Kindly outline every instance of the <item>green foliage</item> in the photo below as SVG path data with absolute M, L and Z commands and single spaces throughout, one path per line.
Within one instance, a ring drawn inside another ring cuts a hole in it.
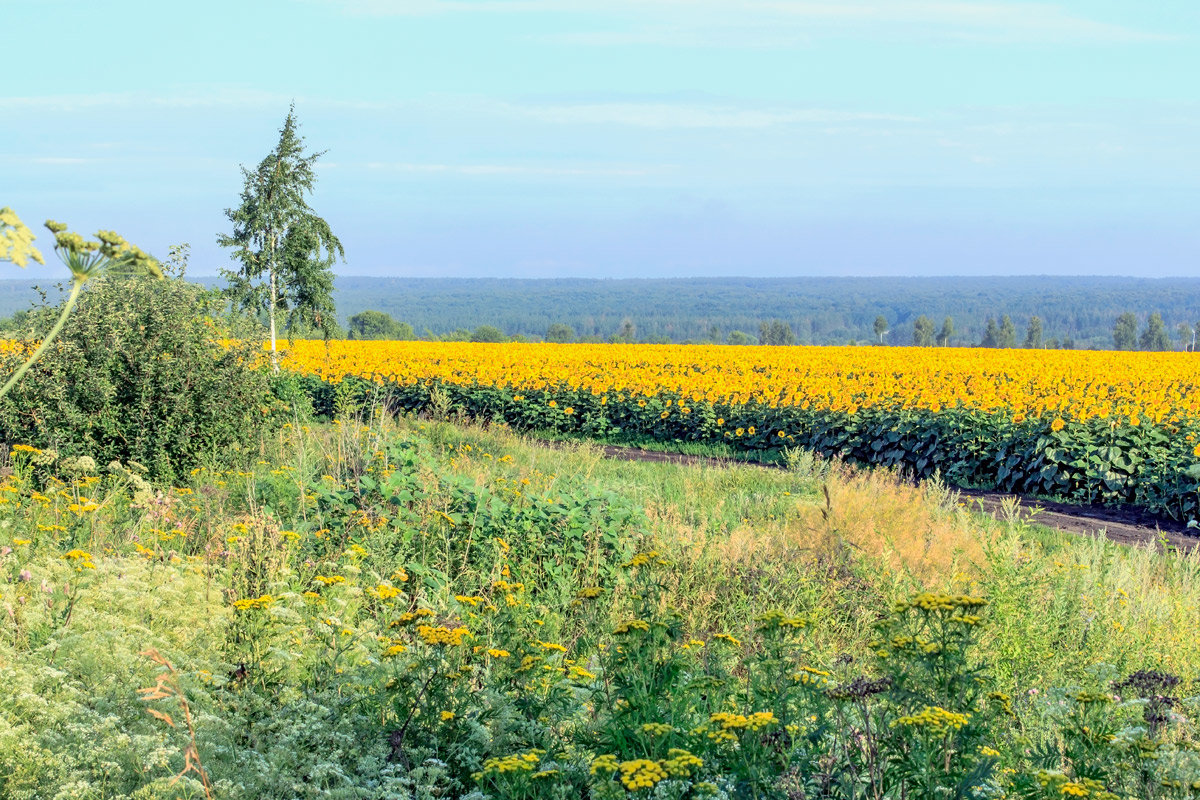
M 913 344 L 916 346 L 927 347 L 935 345 L 935 330 L 933 321 L 925 315 L 921 315 L 914 321 L 913 336 Z
M 754 345 L 759 343 L 757 339 L 751 335 L 739 330 L 732 330 L 727 337 L 727 344 L 737 346 Z
M 726 444 L 738 450 L 780 459 L 788 447 L 801 447 L 830 457 L 898 469 L 917 477 L 943 476 L 954 484 L 1109 505 L 1132 505 L 1181 522 L 1200 521 L 1200 466 L 1196 465 L 1193 441 L 1200 439 L 1200 427 L 1174 431 L 1134 416 L 1117 419 L 1095 416 L 1084 421 L 1013 417 L 1004 412 L 962 408 L 928 410 L 876 407 L 847 412 L 761 404 L 714 404 L 664 392 L 647 398 L 558 387 L 529 391 L 501 387 L 431 383 L 408 386 L 385 386 L 349 377 L 338 384 L 341 391 L 382 400 L 392 408 L 421 413 L 430 409 L 433 396 L 442 397 L 447 408 L 462 416 L 555 434 L 581 434 L 620 443 L 647 439 L 665 443 Z M 312 392 L 318 413 L 329 414 L 329 391 L 314 377 L 304 384 Z
M 938 346 L 949 346 L 955 332 L 954 324 L 952 318 L 947 316 L 944 320 L 936 342 Z
M 546 342 L 562 343 L 566 343 L 575 341 L 576 335 L 574 329 L 568 325 L 561 323 L 555 323 L 548 326 L 545 336 Z
M 1037 315 L 1030 318 L 1025 340 L 1023 346 L 1028 349 L 1040 349 L 1043 345 L 1043 328 L 1041 319 Z
M 740 572 L 730 563 L 710 561 L 732 585 L 750 583 L 734 628 L 686 613 L 702 544 L 672 535 L 656 541 L 650 518 L 627 497 L 581 478 L 542 471 L 442 424 L 393 431 L 377 418 L 342 419 L 318 442 L 296 427 L 280 435 L 276 459 L 247 471 L 201 471 L 194 484 L 162 495 L 131 483 L 119 468 L 98 476 L 53 467 L 27 448 L 12 453 L 0 530 L 21 532 L 0 551 L 0 658 L 13 669 L 0 697 L 0 793 L 15 800 L 49 797 L 174 798 L 204 796 L 205 780 L 216 798 L 1050 798 L 1081 796 L 1181 800 L 1194 795 L 1196 702 L 1188 678 L 1149 666 L 1128 672 L 1089 663 L 1090 652 L 1045 657 L 1080 662 L 1077 682 L 1048 685 L 1022 674 L 1021 693 L 1006 691 L 980 654 L 1018 620 L 1000 615 L 982 596 L 895 588 L 896 578 L 845 550 Z M 1019 575 L 985 574 L 1002 582 L 1004 614 L 1034 590 L 1048 619 L 1058 598 L 1103 597 L 1091 584 L 1126 558 L 1111 551 L 1075 583 L 1076 568 L 1047 574 L 1050 561 L 1024 551 L 1006 563 L 1050 583 L 1023 586 Z M 861 632 L 847 629 L 839 607 L 853 586 L 877 582 L 903 592 L 896 604 L 876 601 Z M 1069 610 L 1053 637 L 1063 647 L 1087 624 Z M 37 479 L 55 468 L 65 497 L 39 499 Z M 70 497 L 91 496 L 90 510 L 70 511 Z M 1149 570 L 1192 569 L 1162 558 Z M 803 576 L 780 587 L 773 576 Z
M 162 279 L 163 274 L 157 261 L 112 231 L 97 231 L 96 240 L 86 240 L 79 234 L 69 232 L 66 225 L 48 220 L 44 226 L 55 235 L 55 253 L 72 274 L 71 290 L 61 308 L 57 319 L 42 335 L 40 344 L 13 370 L 0 390 L 0 397 L 4 397 L 34 363 L 40 359 L 58 335 L 77 301 L 83 287 L 88 281 L 106 274 L 121 275 L 148 275 Z M 0 212 L 0 260 L 10 260 L 22 267 L 30 259 L 44 264 L 41 254 L 31 244 L 33 236 L 11 209 L 3 208 Z
M 996 346 L 1002 348 L 1016 348 L 1016 329 L 1012 320 L 1009 315 L 1004 315 L 1001 319 L 999 326 Z
M 508 339 L 502 331 L 495 327 L 490 325 L 481 325 L 472 332 L 469 340 L 472 342 L 479 342 L 498 343 L 507 341 Z
M 64 456 L 87 456 L 102 464 L 114 460 L 140 463 L 154 476 L 169 481 L 203 463 L 245 458 L 246 443 L 254 441 L 267 421 L 268 392 L 267 375 L 254 367 L 258 350 L 250 341 L 226 347 L 222 341 L 233 332 L 217 318 L 220 302 L 201 287 L 178 280 L 112 279 L 94 282 L 80 297 L 75 312 L 67 318 L 57 341 L 0 403 L 0 439 L 55 450 Z M 4 371 L 12 371 L 20 357 L 9 357 Z M 57 309 L 45 309 L 43 317 L 58 316 Z
M 786 346 L 795 345 L 797 341 L 796 337 L 790 325 L 779 319 L 760 323 L 759 330 L 759 343 L 764 345 L 779 346 Z
M 1140 349 L 1147 351 L 1163 351 L 1171 349 L 1170 338 L 1168 334 L 1162 316 L 1158 311 L 1149 315 L 1146 328 L 1139 339 Z
M 362 340 L 413 340 L 415 336 L 412 326 L 405 322 L 398 322 L 386 313 L 373 310 L 365 310 L 350 317 L 347 327 L 348 338 Z
M 315 214 L 305 199 L 316 183 L 315 164 L 323 153 L 305 154 L 292 106 L 285 120 L 276 146 L 253 171 L 242 168 L 244 180 L 240 207 L 224 212 L 233 225 L 233 234 L 217 236 L 219 245 L 230 248 L 242 267 L 221 272 L 229 283 L 225 293 L 235 306 L 267 314 L 272 354 L 276 348 L 277 311 L 287 311 L 286 327 L 313 326 L 332 336 L 336 322 L 333 300 L 333 262 L 344 255 L 343 247 L 325 220 Z
M 1114 326 L 1112 335 L 1114 348 L 1118 350 L 1135 350 L 1137 346 L 1137 317 L 1131 312 L 1125 312 L 1120 315 Z
M 989 317 L 987 321 L 983 336 L 979 346 L 986 348 L 993 348 L 1000 347 L 1000 334 L 999 329 L 994 319 Z

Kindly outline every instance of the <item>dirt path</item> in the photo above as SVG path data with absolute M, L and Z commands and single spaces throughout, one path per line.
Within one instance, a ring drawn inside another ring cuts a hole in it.
M 1066 504 L 1003 493 L 966 489 L 956 489 L 969 506 L 1003 520 L 1015 501 L 1015 511 L 1022 519 L 1065 532 L 1078 535 L 1103 536 L 1112 541 L 1124 544 L 1154 542 L 1167 547 L 1188 551 L 1200 545 L 1200 537 L 1188 533 L 1185 527 L 1174 521 L 1156 517 L 1140 510 Z M 660 452 L 613 445 L 600 445 L 605 457 L 624 460 L 722 467 L 749 466 L 764 468 L 781 468 L 776 466 L 730 459 Z M 550 446 L 564 446 L 562 442 L 544 442 Z

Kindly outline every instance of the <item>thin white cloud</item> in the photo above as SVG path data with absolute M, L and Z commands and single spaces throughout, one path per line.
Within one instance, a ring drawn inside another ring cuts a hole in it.
M 762 128 L 783 124 L 820 124 L 866 122 L 917 122 L 915 117 L 869 112 L 855 112 L 821 109 L 761 109 L 711 105 L 660 103 L 591 103 L 536 106 L 509 106 L 515 112 L 544 122 L 560 124 L 608 124 L 650 128 L 723 128 L 746 129 Z
M 18 113 L 24 111 L 73 113 L 88 112 L 100 109 L 188 109 L 285 107 L 294 100 L 300 106 L 367 110 L 386 107 L 384 104 L 319 97 L 290 96 L 285 94 L 239 88 L 208 87 L 201 89 L 190 89 L 171 94 L 132 92 L 0 97 L 0 111 Z
M 364 165 L 368 170 L 411 173 L 452 174 L 468 176 L 521 176 L 598 176 L 631 177 L 644 176 L 667 170 L 667 166 L 643 167 L 586 167 L 497 164 L 466 164 L 387 162 L 368 162 Z
M 974 0 L 715 0 L 535 0 L 303 0 L 334 6 L 350 14 L 369 16 L 428 16 L 440 14 L 511 14 L 544 13 L 559 16 L 586 14 L 619 24 L 616 29 L 563 32 L 550 37 L 575 44 L 610 45 L 634 44 L 692 46 L 785 46 L 820 35 L 840 34 L 890 38 L 894 36 L 989 41 L 1080 42 L 1129 42 L 1167 40 L 1175 37 L 1090 19 L 1067 11 L 1059 4 L 1044 2 L 978 2 Z
M 46 165 L 62 165 L 66 166 L 75 165 L 81 165 L 95 160 L 91 159 L 76 157 L 48 156 L 46 157 L 35 157 L 31 159 L 32 163 Z

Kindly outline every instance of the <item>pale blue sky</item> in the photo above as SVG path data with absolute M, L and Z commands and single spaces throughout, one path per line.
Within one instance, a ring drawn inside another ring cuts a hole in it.
M 249 0 L 196 3 L 0 0 L 5 79 L 0 86 L 0 205 L 11 205 L 31 224 L 53 216 L 84 232 L 112 227 L 161 256 L 171 242 L 191 242 L 194 273 L 212 273 L 227 262 L 214 241 L 241 189 L 240 164 L 253 165 L 270 149 L 292 99 L 310 147 L 327 150 L 313 202 L 347 247 L 345 274 L 504 276 L 612 276 L 879 274 L 1200 274 L 1200 1 L 1076 0 L 1053 2 L 910 0 Z

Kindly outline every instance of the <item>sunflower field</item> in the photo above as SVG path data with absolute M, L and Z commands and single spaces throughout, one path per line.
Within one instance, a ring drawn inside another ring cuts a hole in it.
M 418 412 L 436 403 L 481 420 L 502 421 L 519 428 L 579 434 L 615 441 L 651 438 L 666 442 L 722 443 L 769 455 L 793 446 L 859 462 L 898 468 L 921 478 L 939 474 L 954 484 L 1113 505 L 1130 505 L 1189 524 L 1200 519 L 1200 395 L 1200 362 L 1192 354 L 911 348 L 747 348 L 720 346 L 295 341 L 283 361 L 321 405 L 380 386 L 393 406 Z

